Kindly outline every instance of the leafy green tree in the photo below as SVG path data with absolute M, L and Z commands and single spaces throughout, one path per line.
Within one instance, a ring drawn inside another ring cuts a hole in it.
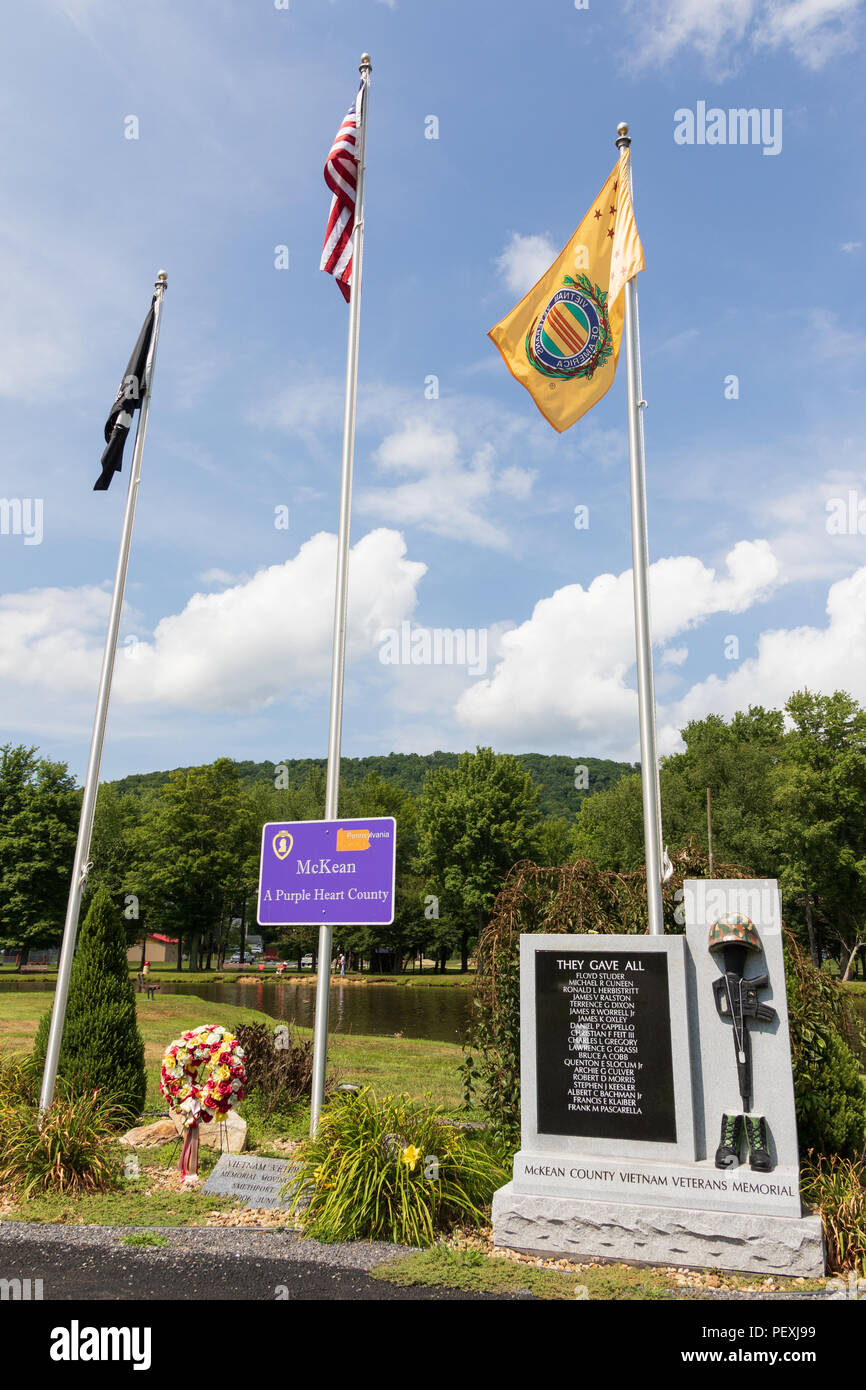
M 377 949 L 388 948 L 393 952 L 393 967 L 396 972 L 402 971 L 405 957 L 424 943 L 421 885 L 412 874 L 418 840 L 416 800 L 408 793 L 372 771 L 362 782 L 341 787 L 340 813 L 347 818 L 394 816 L 396 824 L 395 906 L 394 921 L 390 927 L 353 927 L 334 928 L 334 950 L 350 951 L 359 958 L 371 958 Z
M 540 823 L 537 834 L 537 847 L 536 852 L 539 863 L 543 865 L 559 865 L 570 861 L 574 856 L 573 838 L 574 834 L 574 827 L 567 819 L 560 817 L 550 817 Z
M 146 1090 L 144 1046 L 137 1024 L 135 996 L 129 975 L 126 938 L 121 915 L 106 888 L 97 889 L 80 932 L 71 972 L 67 1008 L 57 1074 L 69 1083 L 74 1093 L 99 1089 L 122 1109 L 125 1118 L 132 1121 L 142 1112 Z M 39 1065 L 44 1064 L 51 1013 L 50 1009 L 41 1019 L 36 1036 L 33 1056 Z
M 637 770 L 632 764 L 584 756 L 568 756 L 526 753 L 515 755 L 524 770 L 529 771 L 541 789 L 542 815 L 572 819 L 584 798 L 605 789 L 620 777 Z M 415 796 L 420 795 L 427 773 L 442 768 L 455 770 L 460 754 L 438 750 L 427 755 L 400 753 L 341 759 L 341 787 L 356 786 L 371 772 Z M 295 792 L 314 773 L 320 774 L 324 788 L 326 758 L 284 758 L 281 763 L 242 761 L 236 763 L 239 778 L 245 787 L 273 785 L 279 773 L 279 783 Z M 115 784 L 121 793 L 140 795 L 147 790 L 157 790 L 169 780 L 168 771 L 142 774 L 132 774 Z
M 660 776 L 664 833 L 671 846 L 684 846 L 691 836 L 699 843 L 707 844 L 707 789 L 711 789 L 714 854 L 720 860 L 750 868 L 760 876 L 772 873 L 774 862 L 771 833 L 774 820 L 773 788 L 775 768 L 781 752 L 784 723 L 783 712 L 752 705 L 747 712 L 737 712 L 728 723 L 716 714 L 688 724 L 681 731 L 687 750 L 664 759 Z
M 206 949 L 209 955 L 216 945 L 226 903 L 243 881 L 251 844 L 256 834 L 250 804 L 240 785 L 235 766 L 229 759 L 218 759 L 212 764 L 172 774 L 168 783 L 157 793 L 133 835 L 133 866 L 127 879 L 127 889 L 139 898 L 150 929 L 158 928 L 189 943 L 190 966 L 194 969 Z
M 644 850 L 641 790 L 641 778 L 638 774 L 623 777 L 608 789 L 586 799 L 582 804 L 574 834 L 574 849 L 577 857 L 591 860 L 601 868 L 622 872 L 632 872 L 644 863 Z
M 467 969 L 470 944 L 477 936 L 509 869 L 518 861 L 537 854 L 540 794 L 531 777 L 512 756 L 494 754 L 492 749 L 479 747 L 475 753 L 460 754 L 456 768 L 435 770 L 427 778 L 419 805 L 419 866 L 427 885 L 427 892 L 439 899 L 441 915 L 452 924 L 459 942 L 462 969 Z
M 814 957 L 821 939 L 830 942 L 839 954 L 844 979 L 848 978 L 866 941 L 866 711 L 846 691 L 824 696 L 803 691 L 793 694 L 785 708 L 794 726 L 785 738 L 775 784 L 776 830 L 774 844 L 783 892 L 803 909 Z
M 99 887 L 105 887 L 117 904 L 124 896 L 125 885 L 132 862 L 133 832 L 139 823 L 144 809 L 140 798 L 129 795 L 121 795 L 113 783 L 102 783 L 98 791 L 89 856 L 91 865 L 87 880 L 87 893 L 92 894 Z M 136 934 L 135 927 L 131 926 L 132 935 Z M 128 918 L 132 924 L 135 918 Z
M 716 714 L 687 724 L 681 733 L 687 749 L 662 760 L 660 775 L 662 822 L 665 841 L 672 849 L 686 846 L 690 839 L 704 846 L 707 842 L 707 789 L 711 789 L 714 851 L 718 860 L 747 866 L 760 875 L 771 875 L 775 861 L 772 836 L 775 814 L 772 788 L 783 739 L 783 713 L 757 707 L 735 714 L 729 723 Z M 644 851 L 640 774 L 620 779 L 607 790 L 587 798 L 582 805 L 575 835 L 575 847 L 579 856 L 589 858 L 603 868 L 629 873 L 644 864 Z
M 7 744 L 0 748 L 0 937 L 7 949 L 20 948 L 19 970 L 25 965 L 31 948 L 56 946 L 61 938 L 79 818 L 80 795 L 66 764 L 40 759 L 36 749 Z

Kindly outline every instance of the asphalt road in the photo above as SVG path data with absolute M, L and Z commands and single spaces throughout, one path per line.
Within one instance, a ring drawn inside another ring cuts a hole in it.
M 309 1301 L 502 1301 L 502 1297 L 531 1298 L 527 1293 L 508 1296 L 471 1294 L 445 1288 L 403 1287 L 372 1278 L 358 1263 L 380 1263 L 374 1247 L 360 1247 L 357 1260 L 338 1247 L 329 1261 L 327 1247 L 317 1247 L 315 1259 L 302 1258 L 296 1242 L 281 1236 L 269 1249 L 259 1236 L 243 1240 L 233 1231 L 232 1249 L 214 1241 L 209 1249 L 190 1249 L 181 1232 L 166 1233 L 173 1245 L 158 1247 L 129 1247 L 120 1243 L 128 1232 L 118 1233 L 111 1243 L 81 1240 L 75 1230 L 42 1232 L 32 1227 L 11 1231 L 10 1225 L 0 1228 L 0 1279 L 31 1279 L 31 1291 L 37 1290 L 36 1280 L 41 1280 L 42 1299 L 47 1302 L 237 1300 L 255 1302 Z

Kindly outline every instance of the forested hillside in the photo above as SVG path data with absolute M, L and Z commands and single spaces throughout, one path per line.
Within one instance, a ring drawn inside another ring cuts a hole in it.
M 517 755 L 517 760 L 530 774 L 541 790 L 540 808 L 543 816 L 572 819 L 586 796 L 609 789 L 622 777 L 639 770 L 638 765 L 597 758 L 528 753 Z M 456 769 L 458 753 L 437 751 L 429 755 L 394 753 L 341 760 L 341 783 L 346 786 L 359 785 L 371 772 L 415 796 L 420 795 L 426 775 L 434 769 Z M 245 786 L 266 782 L 272 784 L 282 767 L 289 787 L 301 786 L 312 770 L 326 770 L 326 758 L 308 758 L 266 762 L 239 761 L 235 764 L 240 781 Z M 159 789 L 168 782 L 171 773 L 167 770 L 128 776 L 112 784 L 121 795 L 140 794 L 147 789 Z

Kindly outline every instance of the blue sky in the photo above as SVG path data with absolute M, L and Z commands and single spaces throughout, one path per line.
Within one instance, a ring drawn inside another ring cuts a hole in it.
M 0 533 L 0 732 L 84 769 L 127 476 L 94 495 L 105 416 L 143 317 L 158 267 L 169 277 L 103 776 L 232 757 L 324 756 L 347 308 L 318 265 L 329 202 L 321 166 L 355 89 L 360 52 L 373 54 L 344 753 L 474 748 L 637 757 L 624 365 L 606 399 L 561 437 L 543 421 L 486 336 L 566 243 L 614 164 L 617 121 L 631 123 L 636 216 L 648 267 L 639 279 L 660 747 L 672 751 L 684 720 L 755 704 L 780 705 L 794 688 L 845 689 L 866 700 L 866 472 L 862 427 L 864 354 L 863 21 L 861 0 L 602 0 L 418 5 L 407 0 L 242 0 L 118 6 L 106 0 L 34 0 L 6 20 L 0 66 L 0 498 L 42 503 L 42 541 Z M 383 635 L 405 624 L 484 634 L 487 666 L 382 664 Z M 699 107 L 773 112 L 782 145 L 676 143 L 677 113 Z M 850 494 L 854 526 L 831 524 Z M 589 527 L 574 529 L 577 505 L 589 507 Z M 289 269 L 274 267 L 278 246 L 288 247 Z M 289 507 L 289 529 L 274 526 L 278 507 Z

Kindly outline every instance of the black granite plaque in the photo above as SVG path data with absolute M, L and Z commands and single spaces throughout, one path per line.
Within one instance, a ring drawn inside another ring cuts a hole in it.
M 675 1143 L 677 1138 L 672 1056 L 667 956 L 661 952 L 600 949 L 596 950 L 538 950 L 535 955 L 536 1050 L 537 1065 L 537 1127 L 540 1134 Z

